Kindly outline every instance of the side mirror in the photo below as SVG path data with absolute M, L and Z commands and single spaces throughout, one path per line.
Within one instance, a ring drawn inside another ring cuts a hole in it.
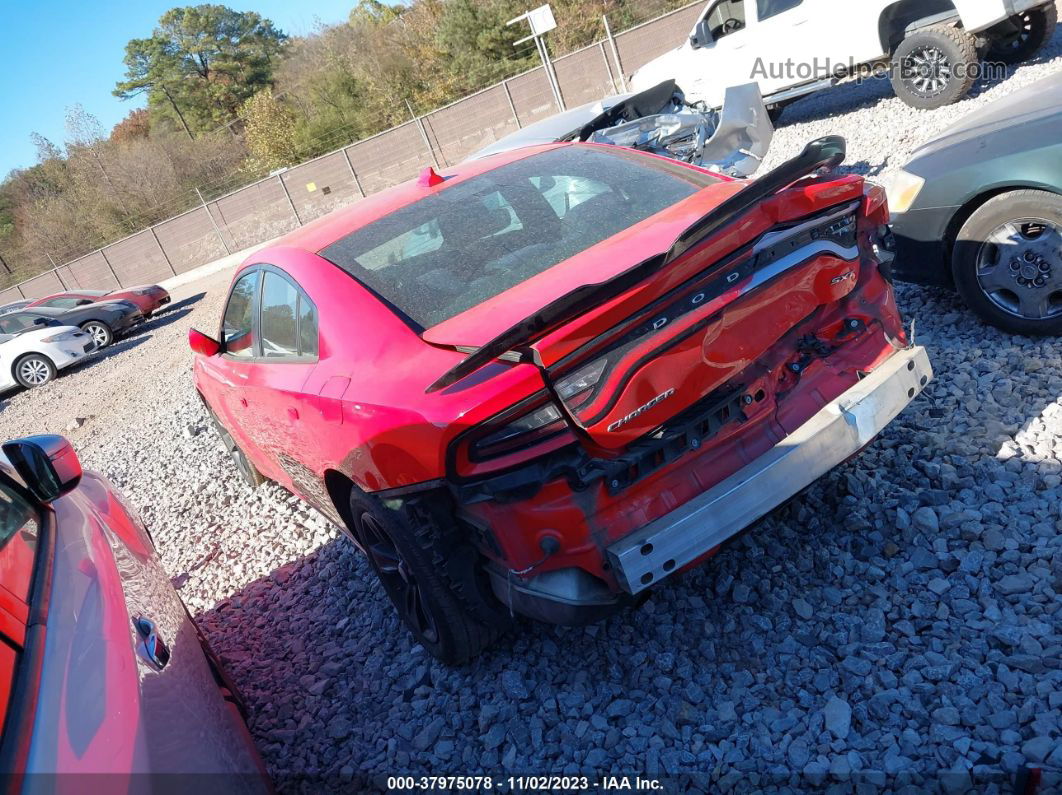
M 189 344 L 192 350 L 196 353 L 209 357 L 217 355 L 221 350 L 221 344 L 216 340 L 193 328 L 189 330 L 188 337 Z
M 8 442 L 2 446 L 3 452 L 34 495 L 47 504 L 74 490 L 79 483 L 83 473 L 79 459 L 71 444 L 65 437 L 57 435 L 37 435 Z
M 76 304 L 77 306 L 81 306 L 88 305 L 93 303 L 94 302 L 88 299 L 79 299 Z
M 33 321 L 33 326 L 47 326 L 49 323 L 49 319 L 42 317 L 36 317 Z
M 714 42 L 709 21 L 706 17 L 697 23 L 690 37 L 690 42 L 691 46 L 694 50 L 707 47 L 713 44 Z

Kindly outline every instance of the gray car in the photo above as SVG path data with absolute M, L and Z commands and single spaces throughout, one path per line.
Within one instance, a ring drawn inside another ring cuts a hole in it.
M 103 348 L 111 344 L 114 339 L 129 333 L 144 321 L 144 316 L 137 306 L 129 302 L 120 301 L 93 303 L 71 309 L 40 307 L 21 310 L 0 316 L 0 333 L 13 335 L 37 326 L 77 326 L 90 335 L 98 348 Z
M 5 315 L 23 308 L 32 302 L 28 300 L 22 300 L 11 302 L 6 304 L 0 305 L 0 315 Z
M 956 289 L 971 309 L 989 323 L 1011 333 L 1037 336 L 1062 334 L 1062 74 L 1055 74 L 973 113 L 915 153 L 908 164 L 888 185 L 898 250 L 894 273 L 901 280 Z

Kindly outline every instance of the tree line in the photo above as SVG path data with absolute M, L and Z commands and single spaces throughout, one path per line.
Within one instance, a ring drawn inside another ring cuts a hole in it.
M 508 27 L 504 23 L 524 12 L 528 4 L 514 0 L 412 0 L 404 5 L 358 0 L 345 23 L 321 27 L 308 36 L 290 37 L 258 13 L 237 11 L 218 4 L 175 8 L 164 13 L 149 37 L 129 40 L 124 53 L 125 77 L 113 89 L 118 98 L 143 101 L 109 132 L 80 105 L 68 109 L 65 140 L 58 144 L 34 133 L 37 164 L 10 172 L 0 183 L 0 277 L 15 282 L 142 229 L 269 173 L 408 121 L 410 109 L 421 114 L 539 64 L 533 43 L 515 47 L 513 42 L 527 35 L 527 25 Z M 565 53 L 603 38 L 603 14 L 615 29 L 623 29 L 683 5 L 682 0 L 552 0 L 559 27 L 548 38 L 554 56 Z

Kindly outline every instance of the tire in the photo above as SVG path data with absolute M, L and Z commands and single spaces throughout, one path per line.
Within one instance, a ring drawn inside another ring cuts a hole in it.
M 80 328 L 91 336 L 96 344 L 98 350 L 108 346 L 114 341 L 114 336 L 109 326 L 103 322 L 97 321 L 90 321 L 81 325 Z
M 1020 190 L 999 195 L 989 200 L 973 213 L 959 232 L 953 251 L 952 269 L 955 285 L 968 306 L 985 321 L 1009 333 L 1027 336 L 1057 336 L 1062 334 L 1062 196 L 1038 190 Z
M 895 50 L 892 62 L 892 83 L 895 93 L 905 104 L 918 109 L 935 109 L 956 103 L 968 94 L 975 82 L 976 66 L 979 62 L 976 38 L 964 30 L 948 26 L 933 26 L 909 36 Z
M 208 408 L 208 413 L 227 453 L 230 457 L 241 479 L 252 489 L 256 488 L 264 484 L 267 480 L 239 447 L 233 438 L 219 421 L 213 411 Z
M 1054 2 L 1017 15 L 988 33 L 990 38 L 986 58 L 990 60 L 1002 62 L 1013 65 L 1027 61 L 1043 48 L 1053 37 L 1058 24 L 1058 9 Z
M 460 528 L 442 512 L 422 503 L 407 501 L 398 509 L 385 508 L 376 499 L 354 487 L 351 492 L 349 504 L 353 535 L 366 553 L 368 561 L 403 622 L 417 641 L 434 657 L 447 665 L 460 665 L 477 656 L 500 636 L 509 623 L 508 615 L 489 590 L 479 553 L 462 536 Z
M 42 354 L 31 353 L 19 358 L 13 366 L 13 374 L 17 382 L 26 389 L 32 389 L 48 383 L 56 377 L 57 369 L 53 362 L 46 356 Z

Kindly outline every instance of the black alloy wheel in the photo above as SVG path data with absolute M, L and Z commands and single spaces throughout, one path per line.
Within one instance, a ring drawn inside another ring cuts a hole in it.
M 419 640 L 429 646 L 439 643 L 438 625 L 415 575 L 385 528 L 373 514 L 367 511 L 356 518 L 360 538 L 372 566 L 403 620 Z

